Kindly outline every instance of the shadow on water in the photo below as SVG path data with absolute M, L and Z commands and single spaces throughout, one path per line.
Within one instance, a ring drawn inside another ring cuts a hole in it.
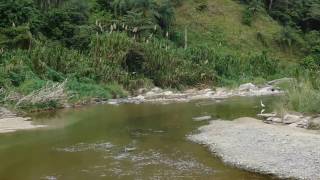
M 204 101 L 163 105 L 159 104 L 142 104 L 138 105 L 128 104 L 117 106 L 104 105 L 75 110 L 66 110 L 42 114 L 33 114 L 35 122 L 47 124 L 51 128 L 32 131 L 22 131 L 14 133 L 0 135 L 0 179 L 103 179 L 216 179 L 220 180 L 249 179 L 271 179 L 271 177 L 248 172 L 224 165 L 221 161 L 213 156 L 206 148 L 186 140 L 186 135 L 196 131 L 199 126 L 209 123 L 207 121 L 195 122 L 192 118 L 202 116 L 210 116 L 214 119 L 222 119 L 229 120 L 245 116 L 255 117 L 260 111 L 260 98 L 235 98 L 219 102 Z M 267 97 L 262 99 L 267 106 L 271 106 L 275 98 Z

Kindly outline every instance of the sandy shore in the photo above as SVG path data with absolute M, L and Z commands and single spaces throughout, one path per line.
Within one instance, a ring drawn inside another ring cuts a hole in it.
M 200 128 L 200 133 L 187 137 L 193 141 L 205 145 L 225 162 L 234 166 L 248 170 L 268 174 L 272 174 L 284 178 L 305 179 L 316 180 L 320 179 L 320 131 L 313 131 L 285 126 L 265 124 L 261 121 L 251 118 L 241 118 L 234 121 L 225 121 L 219 120 L 215 121 L 211 121 L 209 125 Z
M 19 117 L 15 114 L 8 110 L 0 107 L 0 133 L 3 133 L 14 132 L 18 130 L 27 130 L 45 127 L 44 125 L 34 125 L 31 120 L 30 118 L 25 117 Z

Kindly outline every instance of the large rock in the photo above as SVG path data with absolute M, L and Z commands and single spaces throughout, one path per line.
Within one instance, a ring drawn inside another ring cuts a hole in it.
M 289 124 L 296 123 L 302 120 L 301 116 L 297 115 L 290 114 L 286 114 L 283 118 L 283 123 L 285 124 Z
M 320 129 L 320 117 L 316 117 L 318 118 L 311 119 L 309 123 L 309 128 L 312 129 Z
M 243 84 L 239 86 L 239 91 L 246 91 L 257 90 L 258 89 L 254 84 L 250 83 L 245 83 L 247 84 Z

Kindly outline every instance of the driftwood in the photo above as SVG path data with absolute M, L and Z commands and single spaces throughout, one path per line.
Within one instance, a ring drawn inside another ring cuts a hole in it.
M 45 103 L 51 101 L 65 101 L 68 97 L 68 96 L 65 91 L 65 85 L 67 81 L 66 79 L 64 82 L 60 83 L 48 83 L 42 88 L 38 90 L 34 91 L 27 95 L 19 99 L 15 106 L 18 107 L 22 104 L 27 103 L 36 104 L 41 103 Z

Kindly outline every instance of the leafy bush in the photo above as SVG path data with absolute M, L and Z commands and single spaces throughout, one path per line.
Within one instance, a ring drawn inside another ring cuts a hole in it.
M 0 19 L 1 19 L 0 23 L 0 27 L 4 28 L 5 27 L 19 26 L 28 23 L 29 23 L 34 29 L 37 24 L 40 12 L 39 11 L 35 6 L 32 0 L 7 0 L 3 1 L 0 1 Z
M 281 47 L 285 49 L 287 48 L 291 49 L 293 47 L 304 47 L 304 45 L 305 41 L 303 39 L 301 35 L 301 32 L 298 30 L 288 26 L 286 26 L 281 30 L 279 34 L 276 35 L 275 39 L 276 41 L 280 46 Z
M 83 3 L 81 0 L 82 3 L 77 2 L 69 3 L 64 6 L 60 8 L 55 8 L 49 9 L 47 13 L 45 13 L 43 19 L 41 27 L 41 32 L 48 38 L 52 40 L 57 40 L 68 47 L 76 47 L 81 49 L 85 49 L 88 47 L 90 38 L 92 33 L 89 28 L 85 28 L 84 24 L 85 25 L 88 23 L 89 15 L 88 5 Z
M 242 23 L 246 25 L 251 26 L 254 16 L 254 11 L 250 8 L 246 8 L 243 13 L 242 22 Z

